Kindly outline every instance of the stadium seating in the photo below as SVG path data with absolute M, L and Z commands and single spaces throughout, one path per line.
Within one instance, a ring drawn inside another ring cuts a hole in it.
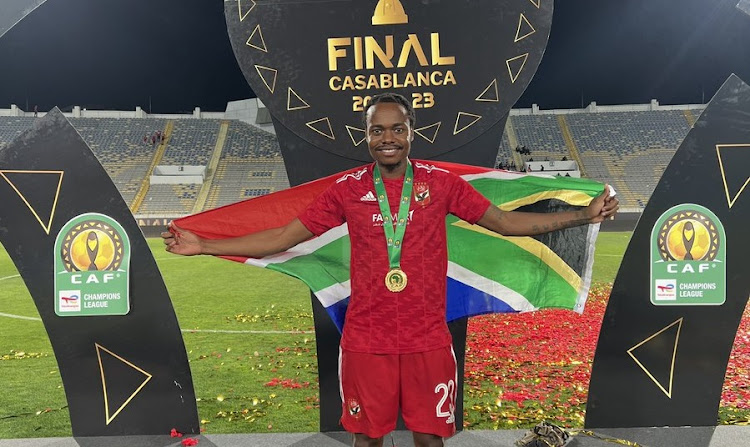
M 702 112 L 700 106 L 675 110 L 575 112 L 567 111 L 563 119 L 554 114 L 511 113 L 508 123 L 519 145 L 527 146 L 535 160 L 571 158 L 576 148 L 587 177 L 613 184 L 618 191 L 623 208 L 643 208 L 675 151 Z M 159 165 L 208 166 L 216 146 L 223 120 L 179 117 L 171 120 L 163 118 L 70 118 L 71 122 L 94 152 L 111 177 L 127 203 L 132 204 L 154 160 L 157 146 L 143 141 L 144 137 L 171 127 L 171 134 L 165 143 L 164 153 Z M 288 188 L 289 182 L 275 135 L 239 120 L 231 120 L 216 170 L 207 177 L 211 182 L 203 209 L 208 209 Z M 194 212 L 202 184 L 155 184 L 150 186 L 138 211 L 138 215 L 164 215 L 173 217 Z M 34 117 L 0 116 L 0 149 L 33 124 Z M 512 163 L 516 155 L 506 132 L 498 146 L 497 163 Z
M 274 135 L 239 121 L 232 121 L 229 127 L 227 138 L 224 145 L 224 149 L 209 192 L 206 208 L 209 209 L 279 190 L 289 188 L 289 182 L 276 138 Z
M 524 146 L 531 151 L 531 156 L 524 156 L 524 161 L 530 157 L 536 160 L 559 160 L 565 157 L 570 158 L 570 154 L 567 147 L 561 130 L 558 124 L 557 115 L 546 114 L 544 115 L 513 115 L 510 117 L 511 123 L 515 131 L 519 145 Z
M 181 119 L 174 121 L 174 127 L 168 142 L 166 150 L 160 164 L 165 165 L 186 165 L 203 166 L 207 165 L 213 152 L 216 142 L 221 120 L 211 119 Z
M 34 117 L 0 117 L 0 149 L 10 142 L 27 129 L 30 128 L 34 120 Z
M 190 214 L 197 198 L 197 194 L 200 189 L 200 185 L 196 184 L 157 184 L 151 185 L 147 194 L 139 209 L 139 214 L 156 215 L 174 217 Z
M 569 114 L 566 119 L 579 153 L 587 175 L 596 180 L 612 183 L 620 194 L 621 206 L 625 208 L 640 208 L 644 206 L 670 159 L 683 140 L 690 128 L 686 114 L 681 110 L 666 110 L 662 111 L 643 111 Z
M 662 111 L 589 113 L 571 114 L 567 116 L 568 124 L 580 152 L 595 151 L 607 151 L 619 155 L 639 152 L 646 149 L 677 148 L 690 128 L 683 112 L 678 110 L 672 111 Z
M 503 134 L 496 159 L 496 166 L 502 163 L 506 166 L 512 165 L 514 163 L 513 152 L 509 139 L 506 133 Z
M 150 142 L 144 142 L 144 137 L 149 136 L 158 131 L 164 131 L 166 120 L 148 118 L 144 119 L 126 118 L 109 119 L 97 118 L 70 118 L 70 122 L 78 131 L 97 157 L 110 176 L 127 203 L 131 203 L 149 169 L 154 153 L 154 148 Z

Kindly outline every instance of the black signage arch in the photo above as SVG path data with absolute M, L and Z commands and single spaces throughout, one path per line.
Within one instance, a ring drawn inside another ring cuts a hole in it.
M 369 163 L 360 113 L 371 95 L 384 91 L 397 91 L 412 99 L 419 120 L 415 128 L 417 136 L 412 149 L 414 158 L 431 159 L 468 145 L 503 119 L 529 83 L 541 60 L 551 27 L 552 2 L 548 0 L 480 0 L 460 3 L 435 1 L 339 1 L 315 0 L 306 2 L 238 0 L 226 3 L 226 19 L 235 55 L 248 82 L 279 123 L 311 145 L 346 159 Z
M 590 384 L 585 425 L 591 428 L 685 426 L 715 426 L 726 368 L 737 330 L 750 293 L 746 256 L 750 248 L 750 234 L 746 231 L 750 217 L 750 172 L 750 127 L 746 118 L 750 113 L 750 87 L 733 75 L 728 79 L 708 105 L 672 159 L 650 199 L 632 237 L 613 287 L 599 337 Z
M 175 426 L 185 433 L 200 434 L 193 384 L 183 339 L 168 293 L 151 252 L 127 205 L 103 168 L 81 137 L 59 110 L 55 109 L 34 122 L 33 126 L 0 151 L 0 239 L 26 284 L 44 324 L 57 360 L 68 403 L 73 437 L 87 437 L 137 435 L 167 435 Z

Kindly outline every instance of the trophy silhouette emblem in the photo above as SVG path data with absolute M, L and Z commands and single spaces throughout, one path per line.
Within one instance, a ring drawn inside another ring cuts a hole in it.
M 691 253 L 695 240 L 695 231 L 692 222 L 689 221 L 685 223 L 682 232 L 683 245 L 685 246 L 686 253 L 683 259 L 686 260 L 693 260 L 693 257 Z
M 405 12 L 400 0 L 379 0 L 372 17 L 372 25 L 381 25 L 404 24 L 408 23 L 408 17 Z
M 90 271 L 94 271 L 98 270 L 96 263 L 96 259 L 98 255 L 99 249 L 99 240 L 97 235 L 95 231 L 89 231 L 86 242 L 86 248 L 87 252 L 90 262 L 88 269 Z

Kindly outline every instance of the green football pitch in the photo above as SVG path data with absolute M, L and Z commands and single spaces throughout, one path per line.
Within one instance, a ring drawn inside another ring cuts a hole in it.
M 282 432 L 317 431 L 319 426 L 317 372 L 313 325 L 309 291 L 301 282 L 275 272 L 208 257 L 181 257 L 164 252 L 160 239 L 148 239 L 168 289 L 183 332 L 194 381 L 201 426 L 208 433 Z M 0 246 L 0 382 L 4 385 L 0 397 L 0 438 L 71 436 L 71 432 L 64 391 L 50 343 L 33 302 L 7 253 Z M 594 283 L 613 282 L 631 233 L 599 233 L 593 276 Z M 472 406 L 471 396 L 466 396 L 465 407 Z M 471 428 L 493 428 L 480 425 Z

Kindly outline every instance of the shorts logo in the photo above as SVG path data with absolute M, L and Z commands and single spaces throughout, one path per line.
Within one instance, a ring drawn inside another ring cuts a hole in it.
M 651 302 L 655 305 L 693 306 L 698 305 L 723 305 L 726 297 L 726 257 L 727 241 L 722 223 L 713 212 L 702 206 L 694 204 L 680 204 L 666 211 L 657 220 L 653 229 L 650 242 L 651 266 Z
M 427 182 L 414 182 L 414 190 L 415 202 L 421 204 L 423 207 L 428 205 L 430 202 L 430 194 L 429 187 Z
M 359 404 L 357 400 L 355 399 L 348 399 L 347 404 L 348 411 L 351 417 L 352 417 L 356 420 L 358 420 L 361 416 L 361 409 Z

